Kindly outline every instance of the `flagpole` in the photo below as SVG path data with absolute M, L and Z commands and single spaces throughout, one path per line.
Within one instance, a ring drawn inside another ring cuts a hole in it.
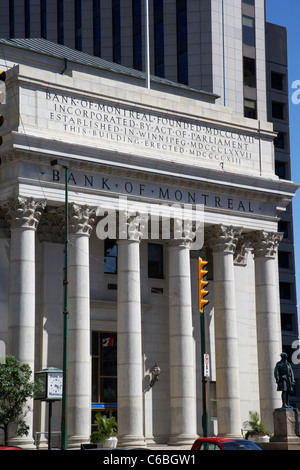
M 150 88 L 150 57 L 149 36 L 149 7 L 148 0 L 145 0 L 145 60 L 146 80 L 146 86 L 149 90 Z

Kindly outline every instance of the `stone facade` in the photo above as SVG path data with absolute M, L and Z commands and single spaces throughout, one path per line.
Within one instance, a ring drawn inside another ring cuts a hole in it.
M 199 255 L 209 260 L 209 305 L 205 308 L 206 333 L 211 369 L 209 397 L 212 401 L 216 384 L 216 412 L 209 406 L 210 431 L 226 436 L 241 436 L 242 422 L 247 419 L 249 410 L 258 409 L 267 428 L 273 428 L 272 413 L 280 402 L 272 372 L 281 350 L 280 314 L 276 252 L 281 235 L 277 233 L 278 214 L 291 200 L 297 188 L 292 182 L 278 179 L 274 172 L 273 130 L 270 123 L 243 118 L 193 91 L 181 94 L 179 88 L 147 90 L 136 78 L 73 63 L 64 75 L 54 70 L 61 59 L 53 57 L 48 65 L 31 51 L 31 66 L 19 64 L 7 71 L 7 104 L 2 111 L 5 121 L 1 131 L 1 237 L 0 241 L 1 263 L 1 321 L 0 338 L 7 346 L 7 352 L 30 364 L 34 372 L 50 365 L 62 368 L 62 296 L 65 181 L 64 170 L 50 165 L 56 159 L 69 163 L 68 193 L 69 197 L 69 350 L 68 443 L 71 448 L 88 441 L 91 429 L 91 331 L 117 332 L 118 342 L 117 378 L 118 382 L 118 430 L 120 444 L 143 447 L 154 441 L 188 446 L 202 430 L 200 319 L 196 298 L 196 261 Z M 150 242 L 162 245 L 164 275 L 156 279 L 147 275 L 147 246 Z M 104 230 L 118 241 L 117 274 L 104 274 Z M 34 432 L 45 431 L 44 407 L 35 401 L 32 414 L 27 417 L 32 432 L 26 443 L 31 445 Z M 145 384 L 155 361 L 162 370 L 158 383 L 149 391 Z M 55 405 L 55 427 L 59 428 L 59 406 Z M 201 207 L 201 225 L 197 225 L 196 210 Z M 108 284 L 117 284 L 117 291 L 108 289 Z

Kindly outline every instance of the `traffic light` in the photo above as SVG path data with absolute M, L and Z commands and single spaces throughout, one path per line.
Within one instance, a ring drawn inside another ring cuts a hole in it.
M 210 302 L 209 301 L 204 299 L 204 298 L 208 293 L 209 292 L 205 289 L 208 284 L 208 281 L 204 281 L 203 279 L 206 275 L 208 271 L 204 269 L 208 262 L 203 260 L 199 256 L 197 263 L 197 296 L 198 300 L 197 304 L 200 312 L 203 313 L 205 305 L 206 305 Z
M 6 95 L 5 90 L 5 84 L 6 76 L 6 72 L 0 70 L 0 104 L 5 104 Z

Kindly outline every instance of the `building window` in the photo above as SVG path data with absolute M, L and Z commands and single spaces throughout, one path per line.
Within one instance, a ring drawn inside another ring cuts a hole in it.
M 100 57 L 101 55 L 101 27 L 100 0 L 93 0 L 93 43 L 94 55 Z
M 48 38 L 47 37 L 47 9 L 46 0 L 41 0 L 40 7 L 40 12 L 41 30 L 41 37 L 44 39 Z
M 243 44 L 246 45 L 255 47 L 255 25 L 254 18 L 243 15 L 242 23 L 243 29 L 242 27 L 243 35 Z
M 281 132 L 278 132 L 277 136 L 274 139 L 274 146 L 279 149 L 284 149 L 285 147 L 285 134 Z
M 111 274 L 117 274 L 117 244 L 116 240 L 108 239 L 108 238 L 104 240 L 104 273 Z
M 279 102 L 274 102 L 273 100 L 272 105 L 272 116 L 273 118 L 283 120 L 284 118 L 284 104 Z
M 279 283 L 280 291 L 280 298 L 283 300 L 291 300 L 292 298 L 292 294 L 291 283 L 285 282 L 281 282 Z
M 252 88 L 256 88 L 256 60 L 248 57 L 244 57 L 243 60 L 243 65 L 244 81 L 244 85 Z
M 96 403 L 106 405 L 117 403 L 117 334 L 113 332 L 105 332 L 93 331 L 92 334 L 92 403 Z
M 282 314 L 281 317 L 281 329 L 287 331 L 293 331 L 293 315 L 291 314 Z
M 81 0 L 75 0 L 75 49 L 81 51 L 82 49 L 82 7 Z
M 15 11 L 14 4 L 14 0 L 10 0 L 9 3 L 9 24 L 10 38 L 14 38 L 15 36 L 15 28 L 14 21 Z
M 154 0 L 154 41 L 155 63 L 155 75 L 162 77 L 164 77 L 165 73 L 164 68 L 164 32 L 163 9 L 163 0 Z
M 286 221 L 281 220 L 281 221 L 278 222 L 278 232 L 283 233 L 283 238 L 288 238 L 289 236 L 289 223 Z
M 177 25 L 177 60 L 178 78 L 178 82 L 184 84 L 188 85 L 188 65 L 187 42 L 187 4 L 186 0 L 177 0 L 176 3 Z
M 276 160 L 275 163 L 275 173 L 278 177 L 282 179 L 286 179 L 286 164 L 285 162 L 281 162 Z
M 163 245 L 160 244 L 148 243 L 148 277 L 151 278 L 158 278 L 162 279 L 163 277 Z
M 242 0 L 243 2 L 244 3 L 249 5 L 253 5 L 254 7 L 254 0 Z
M 25 38 L 30 38 L 30 0 L 25 0 L 24 9 L 25 30 Z
M 282 251 L 278 251 L 278 256 L 279 268 L 288 269 L 290 268 L 290 253 L 288 252 Z
M 58 43 L 60 44 L 64 44 L 64 4 L 63 0 L 57 0 L 57 29 Z
M 133 21 L 132 19 L 133 24 L 132 29 L 133 27 L 133 68 L 138 70 L 142 70 L 142 26 L 141 22 L 142 18 L 141 9 L 141 0 L 133 0 L 132 5 L 132 15 Z
M 274 72 L 271 72 L 271 87 L 274 89 L 279 90 L 283 90 L 284 82 L 284 77 L 282 74 Z
M 250 118 L 255 119 L 257 118 L 257 114 L 256 101 L 254 100 L 249 99 L 245 98 L 244 101 L 244 116 Z
M 120 0 L 113 0 L 112 7 L 112 21 L 113 43 L 113 62 L 121 64 L 121 29 L 120 6 Z

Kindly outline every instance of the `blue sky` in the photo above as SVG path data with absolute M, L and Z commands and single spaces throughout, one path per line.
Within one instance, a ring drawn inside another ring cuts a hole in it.
M 300 185 L 300 104 L 293 104 L 292 99 L 292 95 L 295 90 L 291 87 L 293 82 L 300 79 L 300 1 L 298 0 L 266 0 L 266 21 L 283 26 L 287 28 L 288 48 L 289 99 L 290 129 L 291 160 L 292 176 L 292 181 Z M 294 231 L 295 253 L 296 273 L 298 308 L 298 317 L 300 320 L 300 314 L 299 310 L 300 302 L 300 239 L 299 235 L 300 231 L 300 187 L 293 202 L 294 220 Z

